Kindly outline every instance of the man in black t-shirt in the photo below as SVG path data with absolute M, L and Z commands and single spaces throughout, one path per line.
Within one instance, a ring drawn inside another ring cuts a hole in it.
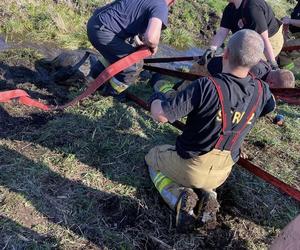
M 135 37 L 135 42 L 136 46 L 145 45 L 155 54 L 157 50 L 160 38 L 161 29 L 167 27 L 168 21 L 168 7 L 176 0 L 118 0 L 101 8 L 97 9 L 89 20 L 87 26 L 87 31 L 88 37 L 93 46 L 98 50 L 103 57 L 93 67 L 89 75 L 90 78 L 95 78 L 109 65 L 119 60 L 119 59 L 132 53 L 136 50 L 136 47 L 126 41 L 129 39 Z M 135 81 L 137 76 L 139 67 L 136 65 L 128 68 L 111 79 L 110 84 L 106 85 L 107 94 L 117 95 L 124 91 L 127 87 Z
M 245 137 L 259 117 L 273 110 L 275 106 L 275 102 L 267 84 L 257 80 L 248 75 L 250 68 L 257 64 L 261 57 L 264 48 L 262 39 L 257 33 L 251 30 L 244 29 L 235 33 L 229 41 L 223 57 L 223 69 L 221 74 L 217 74 L 212 78 L 201 78 L 193 82 L 186 88 L 170 99 L 161 94 L 155 94 L 151 99 L 151 114 L 155 121 L 162 122 L 173 122 L 187 115 L 186 125 L 181 135 L 177 137 L 176 146 L 166 145 L 157 146 L 151 149 L 145 158 L 151 178 L 163 198 L 170 207 L 176 211 L 176 225 L 178 229 L 183 231 L 194 227 L 196 217 L 201 225 L 205 225 L 208 229 L 216 226 L 216 214 L 219 207 L 214 190 L 226 180 L 231 171 L 232 167 L 239 157 L 240 147 Z M 197 189 L 199 197 L 195 193 L 192 189 Z M 201 210 L 198 215 L 196 210 Z
M 210 45 L 210 49 L 205 53 L 211 53 L 221 46 L 230 31 L 234 33 L 242 29 L 250 29 L 255 31 L 260 34 L 264 42 L 264 46 L 265 46 L 263 59 L 266 58 L 274 69 L 278 68 L 278 66 L 275 58 L 280 52 L 282 48 L 284 40 L 283 41 L 282 26 L 280 21 L 276 19 L 272 10 L 265 0 L 230 0 L 229 3 L 224 10 L 220 27 L 213 39 Z

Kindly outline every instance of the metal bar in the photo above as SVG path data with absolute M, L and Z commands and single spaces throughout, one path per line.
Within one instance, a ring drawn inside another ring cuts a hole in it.
M 199 58 L 202 56 L 186 56 L 184 57 L 176 57 L 160 58 L 152 58 L 144 59 L 144 63 L 165 63 L 170 62 L 187 61 L 194 61 L 192 60 L 196 61 L 200 59 Z
M 286 102 L 290 104 L 296 105 L 300 105 L 300 88 L 270 88 L 271 92 L 274 94 L 277 99 L 281 99 Z M 195 74 L 186 72 L 182 72 L 170 69 L 163 68 L 154 66 L 144 65 L 143 67 L 144 69 L 163 74 L 183 79 L 192 81 L 204 76 L 199 74 Z
M 296 50 L 300 50 L 300 46 L 298 45 L 294 46 L 290 46 L 284 47 L 283 46 L 282 51 L 287 52 L 295 51 Z
M 184 72 L 182 72 L 170 69 L 162 68 L 153 66 L 145 65 L 142 67 L 146 70 L 147 70 L 159 73 L 184 79 L 185 80 L 195 80 L 201 77 L 203 77 L 203 75 L 196 74 Z

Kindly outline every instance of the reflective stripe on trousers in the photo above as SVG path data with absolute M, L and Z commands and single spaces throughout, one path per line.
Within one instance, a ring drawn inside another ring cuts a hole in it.
M 110 84 L 112 88 L 120 94 L 122 92 L 126 90 L 129 86 L 130 85 L 127 85 L 120 81 L 114 77 L 112 77 L 109 81 Z M 103 64 L 105 68 L 109 66 L 110 65 L 108 61 L 102 56 L 100 56 L 99 61 Z
M 169 206 L 172 210 L 175 210 L 177 204 L 183 188 L 179 186 L 179 185 L 169 178 L 164 175 L 160 172 L 155 170 L 150 166 L 148 166 L 148 170 L 150 175 L 150 177 L 156 188 L 157 189 L 164 200 Z

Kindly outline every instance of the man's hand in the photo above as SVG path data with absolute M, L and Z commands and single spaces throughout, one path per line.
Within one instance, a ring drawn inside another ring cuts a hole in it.
M 209 59 L 213 58 L 215 56 L 216 50 L 213 50 L 209 48 L 209 50 L 208 48 L 200 58 L 197 63 L 200 65 L 205 65 L 207 64 Z
M 134 36 L 134 42 L 136 46 L 143 46 L 144 45 L 144 41 L 143 43 L 142 38 L 141 40 L 139 35 L 135 35 L 137 36 Z
M 157 47 L 151 48 L 150 47 L 150 51 L 152 52 L 152 55 L 155 55 L 156 54 L 158 50 L 158 45 Z
M 291 24 L 291 18 L 290 18 L 287 16 L 286 16 L 282 18 L 282 22 L 284 25 L 288 25 Z
M 271 61 L 273 62 L 270 62 L 271 69 L 274 70 L 278 70 L 279 68 L 278 63 L 275 61 Z

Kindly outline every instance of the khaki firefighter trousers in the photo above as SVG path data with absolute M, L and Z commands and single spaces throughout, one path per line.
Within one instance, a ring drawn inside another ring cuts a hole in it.
M 205 190 L 210 191 L 222 185 L 228 177 L 234 164 L 231 155 L 229 151 L 222 151 L 215 149 L 205 154 L 189 159 L 182 159 L 177 153 L 174 146 L 168 145 L 160 145 L 151 149 L 145 157 L 147 165 L 153 168 L 154 170 L 159 171 L 164 175 L 171 179 L 178 184 L 190 188 L 201 188 Z
M 281 25 L 278 31 L 271 37 L 269 39 L 273 49 L 274 56 L 277 57 L 281 51 L 283 47 L 284 42 L 283 29 L 283 25 Z M 266 60 L 266 58 L 264 57 L 261 59 Z

